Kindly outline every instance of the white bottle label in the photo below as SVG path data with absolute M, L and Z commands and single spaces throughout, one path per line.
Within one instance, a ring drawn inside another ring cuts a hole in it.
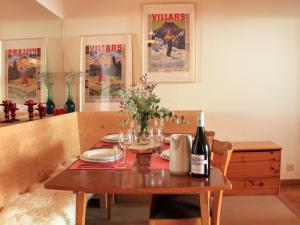
M 191 172 L 195 174 L 205 174 L 205 167 L 208 163 L 208 160 L 205 160 L 205 159 L 204 155 L 201 155 L 191 154 Z

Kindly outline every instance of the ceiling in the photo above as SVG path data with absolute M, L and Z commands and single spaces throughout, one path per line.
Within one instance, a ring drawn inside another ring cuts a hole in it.
M 11 21 L 16 20 L 39 20 L 58 19 L 58 17 L 51 13 L 51 12 L 34 0 L 0 0 L 0 21 L 7 21 L 7 20 Z

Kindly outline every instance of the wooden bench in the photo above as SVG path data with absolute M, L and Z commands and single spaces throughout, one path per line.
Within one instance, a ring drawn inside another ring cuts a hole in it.
M 121 120 L 126 118 L 126 115 L 120 115 L 115 112 L 82 112 L 78 113 L 73 113 L 56 116 L 30 122 L 19 122 L 15 124 L 1 124 L 0 129 L 0 179 L 1 183 L 0 190 L 0 210 L 4 208 L 13 195 L 26 194 L 32 189 L 32 185 L 35 185 L 46 180 L 50 173 L 58 166 L 71 157 L 77 156 L 84 151 L 88 150 L 106 134 L 116 132 L 121 130 L 119 123 Z M 189 111 L 187 112 L 179 112 L 180 116 L 182 113 L 191 123 L 188 125 L 178 126 L 170 122 L 166 123 L 166 131 L 185 132 L 195 132 L 196 111 Z

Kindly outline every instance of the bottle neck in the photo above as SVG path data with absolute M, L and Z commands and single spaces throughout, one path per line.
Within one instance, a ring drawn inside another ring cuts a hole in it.
M 197 123 L 197 127 L 203 127 L 204 129 L 204 113 L 203 112 L 199 112 L 198 114 Z
M 197 134 L 196 135 L 204 134 L 205 132 L 204 126 L 197 126 Z

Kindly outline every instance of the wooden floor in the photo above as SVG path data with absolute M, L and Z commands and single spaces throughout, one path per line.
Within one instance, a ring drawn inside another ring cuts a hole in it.
M 291 203 L 298 209 L 300 210 L 300 184 L 286 184 L 281 186 L 281 195 L 282 195 Z

